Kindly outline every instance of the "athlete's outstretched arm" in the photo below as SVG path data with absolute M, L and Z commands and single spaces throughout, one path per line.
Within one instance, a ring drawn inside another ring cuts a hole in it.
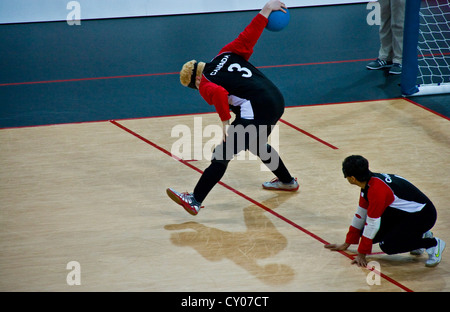
M 283 2 L 276 0 L 272 0 L 268 2 L 264 6 L 259 13 L 267 18 L 268 18 L 271 12 L 274 11 L 280 10 L 285 13 L 286 13 L 286 6 Z
M 219 54 L 226 52 L 231 52 L 240 55 L 248 61 L 253 52 L 253 49 L 268 22 L 268 17 L 272 11 L 281 10 L 284 12 L 286 7 L 285 4 L 278 0 L 270 0 L 261 10 L 258 15 L 254 17 L 250 23 L 239 35 L 236 39 L 225 46 L 220 50 Z

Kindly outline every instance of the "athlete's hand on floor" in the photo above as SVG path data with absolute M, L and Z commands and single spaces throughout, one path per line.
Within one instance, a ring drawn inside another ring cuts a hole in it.
M 360 267 L 366 267 L 367 265 L 366 255 L 364 254 L 358 253 L 358 255 L 352 260 L 351 264 L 356 264 Z M 347 250 L 350 245 L 351 244 L 345 243 L 339 245 L 337 244 L 330 244 L 324 245 L 324 247 L 333 251 L 342 251 Z
M 328 244 L 324 246 L 324 247 L 333 251 L 342 251 L 347 250 L 350 245 L 351 244 L 345 243 L 344 243 L 340 245 L 336 244 Z
M 358 253 L 358 255 L 353 259 L 351 263 L 353 264 L 357 264 L 360 267 L 366 267 L 368 262 L 367 262 L 365 254 L 362 254 Z

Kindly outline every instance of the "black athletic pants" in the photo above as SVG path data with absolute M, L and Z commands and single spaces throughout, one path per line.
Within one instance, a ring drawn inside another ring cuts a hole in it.
M 393 254 L 407 252 L 421 248 L 429 248 L 437 245 L 435 238 L 422 238 L 423 234 L 433 227 L 437 218 L 437 213 L 433 204 L 429 201 L 422 210 L 418 212 L 410 213 L 401 210 L 388 207 L 381 217 L 381 223 L 380 228 L 373 241 L 373 243 L 378 243 L 383 252 L 387 254 Z
M 293 178 L 288 171 L 276 150 L 270 146 L 267 142 L 272 129 L 276 122 L 271 123 L 264 123 L 251 120 L 236 118 L 232 123 L 229 129 L 226 141 L 217 146 L 214 150 L 212 160 L 210 166 L 205 170 L 194 189 L 193 196 L 200 204 L 212 189 L 221 179 L 225 173 L 229 163 L 235 155 L 244 150 L 248 150 L 261 159 L 280 181 L 287 183 L 291 182 Z

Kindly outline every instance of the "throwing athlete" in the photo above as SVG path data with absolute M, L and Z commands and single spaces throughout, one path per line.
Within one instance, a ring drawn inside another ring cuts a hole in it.
M 272 11 L 280 10 L 284 12 L 286 8 L 285 4 L 277 0 L 269 0 L 253 20 L 236 39 L 222 48 L 217 56 L 207 63 L 193 60 L 184 64 L 180 73 L 180 81 L 182 85 L 197 90 L 207 103 L 214 106 L 223 124 L 223 141 L 214 149 L 211 163 L 200 178 L 192 193 L 180 193 L 170 188 L 166 189 L 167 195 L 192 215 L 197 215 L 205 198 L 212 189 L 221 179 L 225 173 L 228 165 L 234 156 L 243 150 L 248 150 L 259 157 L 264 164 L 277 176 L 272 181 L 263 183 L 263 188 L 273 190 L 298 191 L 299 185 L 296 178 L 292 177 L 276 150 L 268 144 L 268 138 L 273 128 L 283 114 L 285 106 L 284 99 L 278 88 L 259 70 L 249 62 L 254 47 L 268 22 L 268 17 Z M 231 124 L 230 108 L 235 114 L 235 118 Z

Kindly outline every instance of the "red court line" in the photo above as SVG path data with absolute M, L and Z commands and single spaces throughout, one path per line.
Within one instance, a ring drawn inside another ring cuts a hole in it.
M 154 76 L 175 75 L 180 73 L 178 72 L 169 72 L 167 73 L 139 74 L 133 75 L 108 76 L 104 77 L 95 77 L 87 78 L 69 79 L 55 80 L 41 81 L 6 83 L 0 84 L 0 87 L 3 86 L 28 85 L 35 84 L 61 83 L 62 82 L 74 82 L 96 80 L 117 79 L 130 78 L 145 77 Z M 313 62 L 305 63 L 274 65 L 257 66 L 257 68 L 272 68 L 293 67 L 306 66 L 319 65 L 338 64 L 358 62 L 365 62 L 374 60 L 374 57 L 369 59 L 364 59 L 342 60 L 333 61 Z M 418 57 L 443 56 L 450 55 L 450 52 L 443 53 L 438 53 L 422 55 L 418 55 Z
M 280 119 L 280 123 L 281 122 L 304 134 L 325 145 L 331 148 L 336 150 L 338 148 L 325 141 L 298 127 L 282 119 Z
M 0 84 L 0 87 L 3 86 L 30 85 L 35 84 L 47 84 L 52 83 L 71 82 L 75 82 L 95 80 L 118 79 L 127 78 L 146 77 L 153 76 L 176 75 L 180 72 L 169 72 L 167 73 L 158 73 L 148 74 L 130 75 L 112 76 L 100 77 L 84 78 L 72 79 L 52 80 L 44 81 L 24 82 L 6 83 Z M 293 67 L 304 66 L 332 64 L 347 63 L 355 62 L 370 61 L 374 59 L 358 59 L 356 60 L 351 60 L 329 61 L 322 62 L 302 63 L 297 64 L 275 65 L 260 66 L 256 68 L 270 68 Z
M 263 204 L 253 199 L 221 181 L 218 182 L 218 183 L 229 190 L 268 212 L 296 228 L 325 245 L 329 243 L 323 239 L 315 234 L 307 230 L 294 222 L 283 216 L 274 211 Z M 204 172 L 195 166 L 184 160 L 172 154 L 167 150 L 153 142 L 145 138 L 137 133 L 126 127 L 114 120 L 111 120 L 110 122 L 125 131 L 162 152 L 167 155 L 180 162 L 201 174 Z M 414 292 L 405 286 L 386 275 L 373 269 L 367 268 L 369 269 L 382 277 L 396 286 L 407 292 Z M 343 255 L 352 260 L 354 259 L 354 255 L 348 254 L 343 251 L 338 251 Z
M 77 82 L 81 81 L 102 80 L 112 79 L 135 78 L 142 77 L 157 76 L 170 75 L 179 74 L 179 72 L 173 72 L 171 73 L 157 73 L 149 74 L 127 75 L 116 76 L 96 77 L 86 78 L 70 79 L 54 80 L 42 81 L 26 82 L 8 83 L 0 84 L 0 87 L 3 86 L 28 85 L 39 84 L 62 83 L 60 82 Z
M 339 102 L 321 103 L 298 105 L 286 106 L 286 109 L 294 108 L 309 107 L 329 105 L 349 104 L 354 103 L 360 103 L 373 102 L 395 100 L 404 100 L 424 109 L 432 113 L 445 119 L 450 120 L 450 118 L 422 105 L 415 102 L 408 98 L 401 97 L 399 98 L 392 98 L 369 100 L 359 100 L 347 102 Z M 50 124 L 46 124 L 30 125 L 22 126 L 0 127 L 0 131 L 2 130 L 15 129 L 30 128 L 43 127 L 64 125 L 85 124 L 101 122 L 108 122 L 111 120 L 94 120 L 90 121 L 85 121 L 71 122 Z M 124 121 L 129 120 L 152 119 L 170 117 L 187 116 L 198 115 L 211 114 L 215 114 L 215 112 L 197 112 L 195 113 L 176 114 L 166 115 L 161 115 L 140 117 L 136 117 L 117 119 L 115 120 Z
M 319 62 L 301 63 L 295 64 L 275 65 L 269 65 L 256 67 L 259 68 L 272 68 L 291 67 L 306 66 L 319 65 L 338 64 L 346 63 L 361 62 L 365 62 L 372 61 L 375 59 L 373 58 L 369 59 L 346 60 L 330 61 Z
M 338 64 L 348 63 L 359 62 L 367 62 L 375 60 L 374 58 L 369 58 L 371 59 L 364 59 L 344 60 L 332 61 L 316 62 L 304 63 L 294 64 L 278 65 L 274 65 L 260 66 L 257 68 L 275 68 L 286 67 L 307 66 L 317 65 Z M 440 52 L 441 53 L 426 54 L 422 55 L 418 55 L 418 58 L 423 57 L 428 57 L 437 56 L 437 57 L 450 55 L 450 52 L 446 52 L 442 53 Z
M 422 108 L 432 113 L 445 119 L 450 120 L 450 117 L 448 117 L 435 111 L 424 106 L 408 98 L 402 98 L 405 100 L 410 103 Z
M 433 53 L 418 55 L 418 57 L 427 57 L 438 56 L 436 57 L 445 56 L 449 56 L 450 54 L 450 52 L 440 52 L 438 53 Z
M 180 72 L 168 72 L 166 73 L 154 73 L 146 74 L 124 75 L 114 76 L 82 78 L 68 79 L 54 80 L 40 81 L 20 82 L 6 83 L 0 84 L 0 87 L 3 86 L 30 85 L 35 84 L 48 84 L 52 83 L 73 82 L 114 79 L 132 78 L 147 77 L 153 76 L 176 75 Z M 291 67 L 308 66 L 319 65 L 338 64 L 358 62 L 366 62 L 374 60 L 374 58 L 370 58 L 368 59 L 363 59 L 341 60 L 333 61 L 313 62 L 305 63 L 287 64 L 273 65 L 257 66 L 257 68 L 274 68 Z M 418 55 L 418 57 L 443 56 L 450 55 L 450 52 L 443 53 L 439 53 L 422 55 Z

